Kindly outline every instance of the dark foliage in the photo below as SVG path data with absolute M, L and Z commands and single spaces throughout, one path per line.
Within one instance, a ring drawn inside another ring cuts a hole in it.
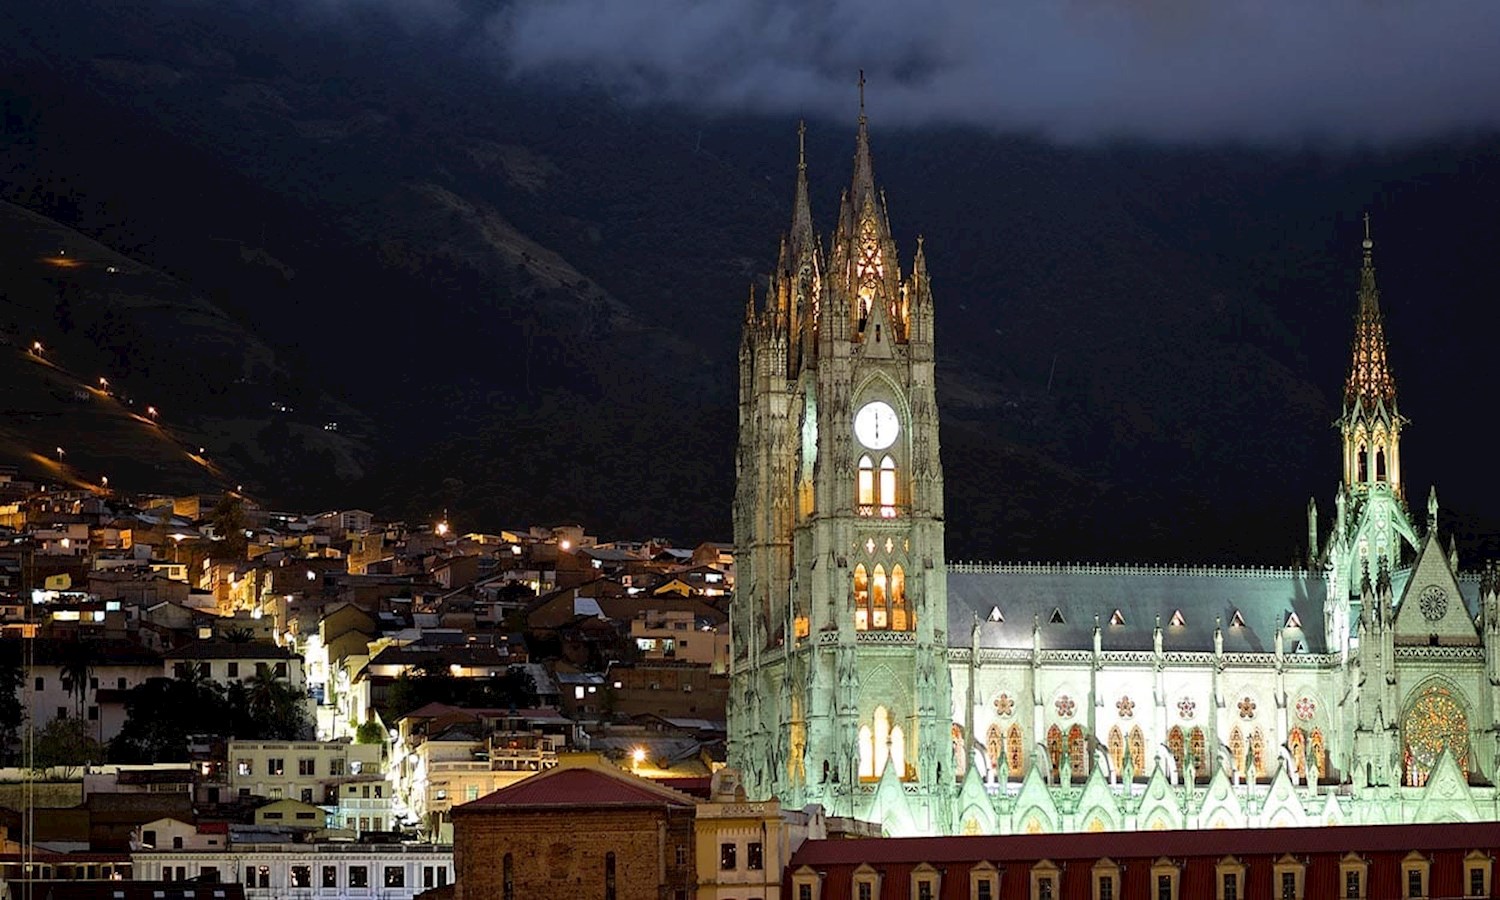
M 306 696 L 264 672 L 250 681 L 235 681 L 226 686 L 197 676 L 174 678 L 153 678 L 131 690 L 126 700 L 127 719 L 119 735 L 109 745 L 111 761 L 129 763 L 186 761 L 190 736 L 215 735 L 232 738 L 297 740 L 311 737 L 311 723 L 307 715 Z

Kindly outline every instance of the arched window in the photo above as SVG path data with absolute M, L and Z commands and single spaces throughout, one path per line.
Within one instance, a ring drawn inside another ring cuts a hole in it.
M 1194 774 L 1196 779 L 1207 779 L 1210 773 L 1208 755 L 1206 751 L 1206 743 L 1203 728 L 1193 728 L 1189 743 L 1194 764 Z
M 515 900 L 513 857 L 513 853 L 504 853 L 502 864 L 502 900 Z
M 874 461 L 867 455 L 860 458 L 858 466 L 858 503 L 861 514 L 869 515 L 875 503 Z
M 604 900 L 616 900 L 616 854 L 612 851 L 605 854 L 604 890 Z
M 1358 476 L 1357 480 L 1360 484 L 1366 482 L 1368 478 L 1368 456 L 1367 449 L 1364 445 L 1360 445 L 1358 451 Z
M 999 767 L 1001 760 L 1002 739 L 999 727 L 995 724 L 990 724 L 986 734 L 986 756 L 991 772 L 996 771 Z
M 1467 778 L 1469 761 L 1469 731 L 1467 714 L 1455 697 L 1444 685 L 1433 685 L 1422 692 L 1409 708 L 1402 720 L 1403 783 L 1409 786 L 1420 787 L 1425 785 L 1440 757 L 1445 752 L 1451 756 L 1463 775 Z
M 863 564 L 858 564 L 855 569 L 853 577 L 856 612 L 856 630 L 863 631 L 869 629 L 870 615 L 868 574 Z
M 879 777 L 883 772 L 889 756 L 891 731 L 889 712 L 884 706 L 878 706 L 874 714 L 874 756 L 873 773 L 875 777 Z
M 1088 769 L 1087 743 L 1082 725 L 1075 724 L 1068 731 L 1068 750 L 1070 758 L 1071 775 L 1074 779 L 1081 780 L 1086 776 Z
M 884 630 L 890 627 L 888 616 L 888 603 L 886 574 L 883 565 L 877 564 L 874 570 L 871 588 L 871 628 L 877 630 Z
M 1184 760 L 1184 736 L 1180 727 L 1174 726 L 1169 730 L 1167 743 L 1168 749 L 1175 762 L 1177 769 L 1181 774 Z
M 1024 754 L 1024 745 L 1019 724 L 1012 724 L 1007 733 L 1005 745 L 1008 767 L 1011 775 L 1019 778 L 1023 774 Z
M 1058 776 L 1063 748 L 1063 737 L 1060 728 L 1056 725 L 1052 725 L 1049 729 L 1046 736 L 1046 745 L 1052 772 L 1053 780 Z
M 1327 777 L 1327 762 L 1324 738 L 1321 730 L 1314 728 L 1309 743 L 1309 752 L 1312 759 L 1314 774 L 1320 781 Z
M 1122 769 L 1125 749 L 1123 736 L 1118 726 L 1112 726 L 1108 734 L 1108 755 L 1114 773 L 1118 776 Z
M 1300 781 L 1307 779 L 1306 750 L 1306 744 L 1304 732 L 1299 728 L 1294 727 L 1288 733 L 1287 746 L 1292 762 L 1294 778 Z
M 881 462 L 880 471 L 879 492 L 880 514 L 882 518 L 890 518 L 896 515 L 897 492 L 896 471 L 896 466 L 892 456 L 885 456 Z
M 912 628 L 906 605 L 904 569 L 900 564 L 896 564 L 892 570 L 890 584 L 891 628 L 897 631 L 906 631 Z
M 904 730 L 897 724 L 891 728 L 889 744 L 889 757 L 888 764 L 895 767 L 898 779 L 906 780 L 909 775 L 905 749 Z
M 1144 735 L 1139 726 L 1133 726 L 1128 737 L 1128 748 L 1131 758 L 1133 771 L 1138 775 L 1147 775 L 1145 743 Z
M 1253 778 L 1259 780 L 1267 777 L 1267 764 L 1264 734 L 1258 726 L 1252 731 L 1250 739 L 1250 753 Z
M 1246 745 L 1240 727 L 1236 726 L 1232 729 L 1229 741 L 1229 748 L 1233 773 L 1242 775 L 1245 771 L 1245 757 Z
M 870 779 L 875 777 L 874 752 L 874 743 L 871 728 L 867 725 L 861 725 L 858 734 L 859 774 L 860 778 Z
M 1382 482 L 1386 481 L 1386 458 L 1384 448 L 1379 448 L 1376 453 L 1376 480 Z
M 968 756 L 966 750 L 966 743 L 964 730 L 959 724 L 953 723 L 950 728 L 950 733 L 952 748 L 952 755 L 955 778 L 961 778 L 966 773 L 968 765 Z

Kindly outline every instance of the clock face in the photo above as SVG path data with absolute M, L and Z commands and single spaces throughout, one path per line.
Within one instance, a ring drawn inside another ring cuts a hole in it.
M 1441 586 L 1431 585 L 1423 589 L 1420 595 L 1420 609 L 1424 617 L 1430 621 L 1436 621 L 1444 617 L 1447 610 L 1447 602 L 1446 592 Z
M 854 422 L 855 435 L 864 447 L 874 450 L 882 450 L 891 446 L 899 435 L 899 421 L 894 409 L 888 404 L 882 401 L 874 401 L 865 405 L 857 412 Z

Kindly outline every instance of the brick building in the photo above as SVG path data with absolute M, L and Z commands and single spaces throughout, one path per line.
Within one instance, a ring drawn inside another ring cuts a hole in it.
M 1118 900 L 1135 897 L 1150 900 L 1389 900 L 1446 900 L 1464 897 L 1494 897 L 1493 860 L 1500 851 L 1500 830 L 1492 823 L 1447 823 L 1399 826 L 1339 826 L 1304 829 L 1257 829 L 878 839 L 860 841 L 814 840 L 805 842 L 793 856 L 782 878 L 782 900 Z
M 694 841 L 695 799 L 594 760 L 564 759 L 558 767 L 453 809 L 456 900 L 575 900 L 586 896 L 603 900 L 691 900 L 696 886 Z

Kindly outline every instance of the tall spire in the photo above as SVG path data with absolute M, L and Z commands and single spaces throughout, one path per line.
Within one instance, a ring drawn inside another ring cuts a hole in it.
M 815 243 L 807 181 L 807 171 L 805 149 L 805 122 L 799 122 L 798 130 L 799 148 L 797 178 L 794 199 L 794 206 L 790 237 L 791 262 L 795 265 L 799 263 L 802 255 L 812 249 Z
M 1395 382 L 1390 370 L 1372 256 L 1373 242 L 1370 236 L 1369 213 L 1364 215 L 1365 235 L 1362 245 L 1363 255 L 1359 300 L 1351 362 L 1345 390 L 1345 405 L 1349 408 L 1380 403 L 1392 408 L 1396 397 Z
M 866 200 L 875 194 L 873 171 L 870 154 L 864 91 L 865 85 L 864 71 L 860 69 L 858 82 L 860 106 L 852 188 L 850 197 L 853 207 L 857 211 L 862 209 Z

